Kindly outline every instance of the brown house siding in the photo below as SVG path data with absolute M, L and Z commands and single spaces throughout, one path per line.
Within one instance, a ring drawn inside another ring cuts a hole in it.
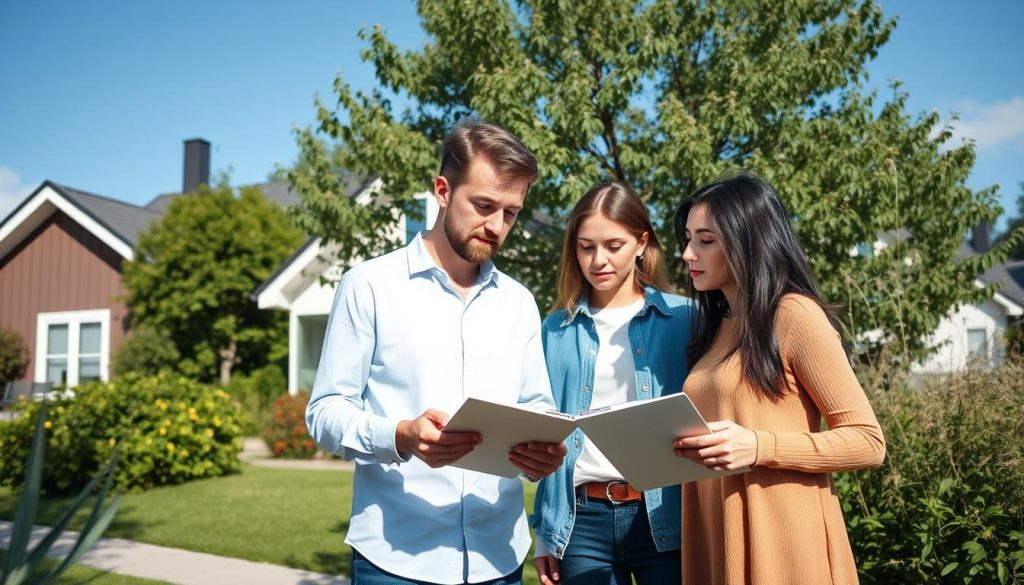
M 127 330 L 127 309 L 122 299 L 125 293 L 121 272 L 121 256 L 95 236 L 61 211 L 57 211 L 0 262 L 0 326 L 19 332 L 32 356 L 23 380 L 33 380 L 35 364 L 37 314 L 47 312 L 110 309 L 110 353 L 114 352 L 123 340 Z

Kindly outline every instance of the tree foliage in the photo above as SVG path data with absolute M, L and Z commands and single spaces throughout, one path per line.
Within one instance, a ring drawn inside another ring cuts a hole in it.
M 29 354 L 21 336 L 16 331 L 0 328 L 0 383 L 16 380 L 23 375 L 28 364 Z
M 336 107 L 317 102 L 318 127 L 297 132 L 301 159 L 288 176 L 303 196 L 299 222 L 308 231 L 340 244 L 344 266 L 397 246 L 398 211 L 411 209 L 412 194 L 430 189 L 444 132 L 461 117 L 475 114 L 515 132 L 538 157 L 542 175 L 525 203 L 531 229 L 514 231 L 498 263 L 534 291 L 543 306 L 552 301 L 561 227 L 573 202 L 593 183 L 616 178 L 631 183 L 649 206 L 670 255 L 672 273 L 682 281 L 679 249 L 671 233 L 671 217 L 680 199 L 722 173 L 739 167 L 756 171 L 777 186 L 794 217 L 796 228 L 828 301 L 848 305 L 845 321 L 852 335 L 880 329 L 879 343 L 897 340 L 907 356 L 924 350 L 925 337 L 954 304 L 980 301 L 992 291 L 974 287 L 974 276 L 1005 256 L 1009 243 L 964 261 L 954 261 L 970 226 L 999 216 L 995 187 L 973 192 L 965 183 L 975 159 L 973 145 L 947 145 L 953 135 L 947 126 L 934 136 L 938 113 L 912 115 L 905 110 L 907 96 L 895 81 L 887 100 L 865 90 L 866 62 L 877 54 L 895 26 L 872 0 L 731 0 L 590 0 L 578 3 L 555 0 L 423 0 L 416 5 L 429 41 L 421 50 L 401 51 L 379 26 L 360 33 L 367 45 L 361 56 L 375 67 L 379 88 L 370 92 L 355 91 L 339 74 L 334 86 Z M 341 189 L 338 167 L 382 178 L 383 188 L 366 207 L 346 198 Z M 882 234 L 913 234 L 872 256 L 853 256 L 850 251 Z M 411 104 L 398 112 L 392 102 L 396 96 Z
M 217 380 L 226 385 L 234 366 L 249 371 L 287 354 L 287 319 L 279 312 L 260 310 L 250 296 L 254 289 L 274 271 L 302 242 L 302 233 L 293 226 L 282 209 L 270 202 L 254 187 L 242 188 L 238 197 L 227 185 L 213 188 L 203 186 L 195 193 L 175 198 L 162 218 L 140 237 L 136 258 L 124 265 L 124 279 L 134 323 L 168 334 L 181 356 L 179 371 L 202 380 Z

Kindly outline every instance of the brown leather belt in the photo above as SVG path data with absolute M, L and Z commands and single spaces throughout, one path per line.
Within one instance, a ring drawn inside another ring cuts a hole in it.
M 621 503 L 641 500 L 644 492 L 636 490 L 626 482 L 589 482 L 580 487 L 584 489 L 588 499 L 596 499 L 607 500 L 616 503 Z

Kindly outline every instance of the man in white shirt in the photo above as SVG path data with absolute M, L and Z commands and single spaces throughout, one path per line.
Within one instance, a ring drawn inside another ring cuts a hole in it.
M 329 320 L 319 367 L 306 415 L 309 431 L 320 447 L 356 461 L 352 514 L 346 541 L 354 549 L 352 571 L 354 585 L 385 583 L 521 583 L 522 561 L 530 545 L 520 481 L 449 467 L 481 441 L 477 433 L 441 432 L 450 414 L 469 396 L 541 410 L 554 408 L 539 333 L 540 319 L 532 294 L 489 261 L 505 239 L 538 172 L 535 158 L 516 137 L 498 127 L 471 118 L 457 125 L 444 141 L 440 175 L 434 179 L 434 193 L 441 210 L 432 230 L 416 236 L 408 246 L 354 267 L 341 278 Z M 534 481 L 557 470 L 566 452 L 564 444 L 532 443 L 516 446 L 507 456 L 528 478 Z

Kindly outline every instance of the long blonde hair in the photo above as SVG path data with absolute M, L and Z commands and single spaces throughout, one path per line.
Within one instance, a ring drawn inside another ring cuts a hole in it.
M 649 239 L 642 257 L 638 258 L 634 276 L 634 285 L 639 291 L 648 286 L 661 290 L 671 290 L 665 266 L 663 249 L 652 224 L 646 207 L 628 184 L 617 180 L 592 187 L 575 205 L 570 215 L 564 239 L 557 284 L 557 296 L 552 311 L 564 309 L 571 314 L 591 288 L 580 267 L 576 253 L 577 239 L 580 226 L 584 220 L 594 215 L 600 214 L 626 229 L 629 233 L 639 240 L 646 231 Z

